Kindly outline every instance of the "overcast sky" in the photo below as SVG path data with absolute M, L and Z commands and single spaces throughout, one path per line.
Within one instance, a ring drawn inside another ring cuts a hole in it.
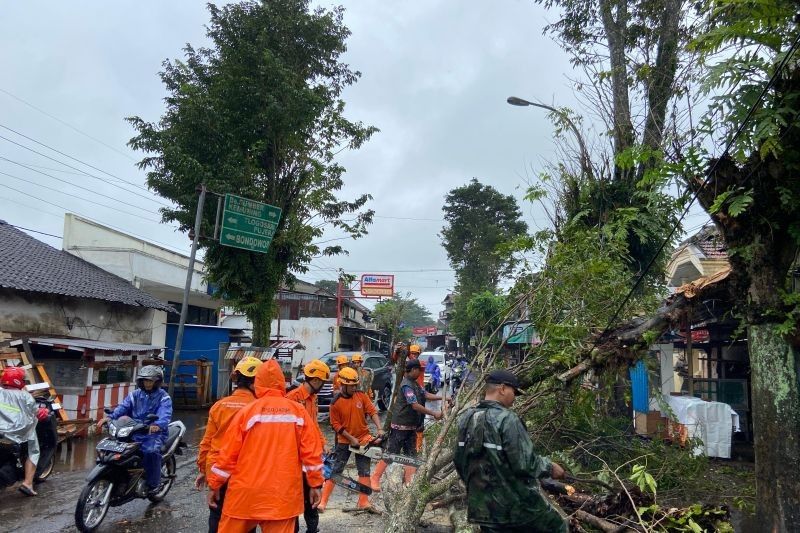
M 347 170 L 345 195 L 372 193 L 376 218 L 367 237 L 357 241 L 341 241 L 351 255 L 314 260 L 304 280 L 333 279 L 339 266 L 352 273 L 395 273 L 398 292 L 410 292 L 436 316 L 454 279 L 439 239 L 444 195 L 474 177 L 520 199 L 527 224 L 542 228 L 548 221 L 538 207 L 522 202 L 526 180 L 553 156 L 552 130 L 543 111 L 506 105 L 510 95 L 574 107 L 577 101 L 567 76 L 575 76 L 564 54 L 541 29 L 556 16 L 527 0 L 422 0 L 403 2 L 347 0 L 345 20 L 352 33 L 344 60 L 364 75 L 345 95 L 348 116 L 381 129 L 365 147 L 340 157 Z M 134 166 L 141 156 L 125 146 L 134 132 L 123 119 L 133 114 L 154 121 L 162 114 L 165 92 L 157 74 L 164 59 L 180 57 L 183 44 L 207 45 L 204 25 L 208 19 L 204 1 L 47 2 L 0 0 L 0 218 L 12 224 L 61 236 L 65 209 L 188 254 L 189 238 L 158 222 L 157 209 L 164 201 L 146 190 L 143 173 Z M 59 248 L 60 239 L 32 233 Z M 686 226 L 702 223 L 702 215 L 693 215 Z M 19 147 L 10 140 L 52 158 Z

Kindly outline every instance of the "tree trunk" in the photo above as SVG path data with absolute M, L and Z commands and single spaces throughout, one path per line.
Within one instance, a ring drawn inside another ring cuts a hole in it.
M 800 453 L 800 351 L 789 344 L 779 332 L 775 324 L 751 324 L 748 329 L 748 335 L 752 382 L 752 410 L 754 426 L 756 467 L 756 506 L 758 523 L 763 525 L 762 531 L 776 533 L 800 532 L 800 484 L 797 480 L 797 463 Z

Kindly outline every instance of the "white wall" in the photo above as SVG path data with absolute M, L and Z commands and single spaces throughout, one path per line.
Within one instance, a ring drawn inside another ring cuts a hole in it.
M 299 340 L 306 349 L 294 351 L 293 366 L 297 367 L 332 350 L 334 332 L 328 330 L 336 327 L 336 318 L 317 318 L 305 317 L 298 320 L 281 320 L 280 331 L 281 339 Z M 252 331 L 252 325 L 244 315 L 227 315 L 222 321 L 221 325 L 225 327 L 240 329 L 250 332 Z M 273 337 L 278 334 L 277 320 L 273 320 L 271 324 L 271 333 Z
M 163 335 L 154 338 L 154 332 L 159 332 L 167 314 L 148 308 L 131 306 L 98 300 L 81 299 L 40 294 L 22 294 L 12 290 L 0 289 L 0 331 L 11 333 L 23 333 L 32 335 L 74 337 L 110 342 L 142 344 L 163 346 Z M 68 322 L 72 322 L 72 328 L 68 328 Z
M 128 281 L 135 286 L 164 301 L 181 301 L 186 279 L 189 257 L 96 223 L 73 214 L 67 213 L 65 219 L 63 245 L 64 250 Z M 208 308 L 218 308 L 222 303 L 210 297 L 207 293 L 207 285 L 203 278 L 203 264 L 197 260 L 195 264 L 190 296 L 190 304 Z

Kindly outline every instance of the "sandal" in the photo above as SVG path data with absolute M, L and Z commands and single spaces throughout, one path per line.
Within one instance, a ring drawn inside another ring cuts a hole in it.
M 23 484 L 18 487 L 18 491 L 29 497 L 37 496 L 39 494 L 33 490 L 34 489 L 28 487 Z

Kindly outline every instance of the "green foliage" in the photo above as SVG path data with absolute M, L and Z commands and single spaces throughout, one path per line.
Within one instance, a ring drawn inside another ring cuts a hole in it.
M 411 338 L 412 327 L 430 325 L 435 323 L 429 311 L 408 294 L 404 297 L 396 293 L 392 298 L 378 302 L 373 311 L 373 317 L 379 328 L 389 333 L 390 337 L 396 340 Z M 403 324 L 402 329 L 399 324 Z
M 753 189 L 746 190 L 742 187 L 738 187 L 734 189 L 730 189 L 719 194 L 708 211 L 712 214 L 724 211 L 732 217 L 737 217 L 746 211 L 753 202 Z
M 349 202 L 335 196 L 342 188 L 345 169 L 335 161 L 335 154 L 344 147 L 357 149 L 377 130 L 345 119 L 342 91 L 360 76 L 339 60 L 350 32 L 343 24 L 343 8 L 310 10 L 308 0 L 278 0 L 263 3 L 251 0 L 220 7 L 209 4 L 211 19 L 207 33 L 212 47 L 196 49 L 187 44 L 183 60 L 166 61 L 160 76 L 167 90 L 166 111 L 157 123 L 137 117 L 127 119 L 138 132 L 129 145 L 147 154 L 138 166 L 147 170 L 147 186 L 177 206 L 161 210 L 163 221 L 176 221 L 185 232 L 193 226 L 199 184 L 205 184 L 215 193 L 232 193 L 280 207 L 283 214 L 268 254 L 258 254 L 221 246 L 212 239 L 216 202 L 208 201 L 203 218 L 201 247 L 205 249 L 206 276 L 235 307 L 245 312 L 253 325 L 254 344 L 268 343 L 270 323 L 275 311 L 274 295 L 283 280 L 291 281 L 289 270 L 305 272 L 311 257 L 345 252 L 339 245 L 322 248 L 313 242 L 322 236 L 326 224 L 357 238 L 364 235 L 373 213 L 362 209 L 371 196 L 365 194 Z
M 657 484 L 652 475 L 648 473 L 645 465 L 635 464 L 632 468 L 631 474 L 629 478 L 632 481 L 638 486 L 641 491 L 648 491 L 655 496 L 657 492 Z
M 319 280 L 314 283 L 315 286 L 324 290 L 333 295 L 337 295 L 338 289 L 338 282 L 334 280 Z
M 521 220 L 521 213 L 514 196 L 504 195 L 491 186 L 482 184 L 475 178 L 469 184 L 452 190 L 447 195 L 443 209 L 446 225 L 442 230 L 441 237 L 451 265 L 456 271 L 457 291 L 468 298 L 474 293 L 485 290 L 496 291 L 498 282 L 513 271 L 512 256 L 498 252 L 498 247 L 525 234 L 528 226 Z

